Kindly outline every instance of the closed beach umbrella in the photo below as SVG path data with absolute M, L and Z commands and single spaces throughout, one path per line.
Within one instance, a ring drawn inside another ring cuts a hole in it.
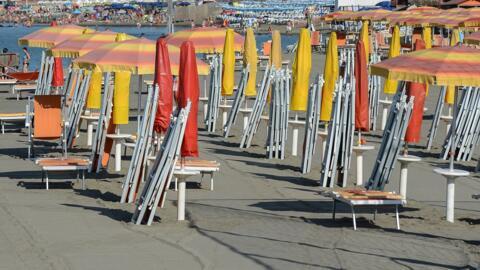
M 366 21 L 363 21 L 361 30 L 359 38 L 363 43 L 363 46 L 365 50 L 365 55 L 367 63 L 369 62 L 370 48 L 369 28 L 369 22 L 365 20 Z
M 338 51 L 337 44 L 337 38 L 335 32 L 331 32 L 326 53 L 325 63 L 324 70 L 324 77 L 323 75 L 325 81 L 323 86 L 321 108 L 320 121 L 330 121 L 330 117 L 332 109 L 333 94 L 335 89 L 335 85 L 339 75 Z
M 157 133 L 163 133 L 167 130 L 170 123 L 170 118 L 173 108 L 173 77 L 171 72 L 168 48 L 165 38 L 159 38 L 156 43 L 155 69 L 154 80 L 154 85 L 158 85 L 159 90 L 156 116 L 155 117 L 154 128 Z
M 224 49 L 225 36 L 227 31 L 225 28 L 207 27 L 203 27 L 199 28 L 196 28 L 179 31 L 172 34 L 167 37 L 167 42 L 169 45 L 173 45 L 179 48 L 183 42 L 187 41 L 191 41 L 195 47 L 196 53 L 206 53 L 210 54 L 215 53 L 222 53 Z M 244 40 L 242 36 L 234 32 L 233 37 L 233 49 L 236 51 L 241 51 L 243 46 Z
M 89 109 L 100 109 L 101 105 L 101 96 L 102 80 L 103 76 L 102 72 L 97 71 L 92 73 L 88 92 L 87 101 L 86 107 Z
M 128 71 L 119 71 L 115 72 L 114 85 L 113 106 L 113 110 L 112 114 L 113 118 L 113 124 L 128 124 L 129 116 L 129 101 L 130 85 L 131 73 Z
M 124 36 L 120 39 L 126 40 L 135 39 L 135 37 L 127 35 L 122 35 L 115 32 L 109 31 L 102 31 L 88 34 L 84 34 L 76 36 L 65 41 L 55 46 L 50 49 L 52 55 L 55 57 L 76 58 L 81 56 L 104 45 L 118 41 L 123 41 L 118 39 L 119 36 Z
M 454 102 L 455 90 L 455 85 L 448 85 L 447 88 L 445 98 L 445 102 L 450 105 L 452 105 Z M 454 29 L 453 31 L 452 29 L 452 33 L 450 41 L 450 46 L 454 46 L 458 43 L 460 42 L 459 31 L 458 29 Z
M 75 37 L 84 33 L 92 33 L 95 31 L 88 28 L 82 27 L 75 25 L 64 25 L 60 26 L 54 26 L 43 28 L 24 36 L 18 40 L 18 45 L 23 46 L 45 48 L 49 49 L 58 44 L 71 38 Z
M 178 105 L 183 108 L 186 106 L 188 101 L 191 101 L 191 106 L 186 125 L 183 143 L 181 149 L 181 157 L 198 157 L 199 154 L 198 149 L 198 138 L 197 118 L 199 94 L 199 85 L 197 67 L 194 46 L 192 42 L 186 41 L 181 45 L 180 62 L 179 89 L 178 87 L 179 94 Z
M 356 45 L 356 51 L 354 72 L 355 78 L 356 87 L 355 98 L 355 129 L 361 131 L 369 131 L 369 108 L 368 85 L 368 78 L 367 61 L 365 49 L 363 41 L 359 40 Z
M 281 35 L 279 31 L 275 29 L 272 33 L 272 39 L 270 55 L 269 60 L 273 68 L 280 69 L 282 65 L 282 54 L 281 39 Z
M 244 51 L 243 64 L 245 68 L 249 64 L 249 75 L 248 80 L 245 91 L 246 96 L 256 96 L 256 82 L 257 68 L 258 58 L 255 38 L 254 33 L 252 28 L 248 28 L 246 32 L 245 42 L 244 47 Z
M 423 118 L 424 110 L 424 105 L 426 93 L 426 85 L 422 83 L 410 82 L 407 86 L 407 91 L 406 93 L 409 98 L 414 96 L 414 102 L 412 114 L 405 135 L 405 142 L 410 143 L 418 143 L 421 138 L 421 130 Z M 417 39 L 414 46 L 415 51 L 426 49 L 425 43 L 423 40 Z
M 422 28 L 422 38 L 425 44 L 425 49 L 429 49 L 432 48 L 432 34 L 431 27 L 427 26 Z
M 389 59 L 394 58 L 400 55 L 400 33 L 398 25 L 394 25 L 393 32 L 391 40 L 389 53 L 388 55 Z M 384 93 L 387 94 L 395 94 L 397 90 L 398 81 L 390 79 L 386 79 L 385 81 L 384 88 Z
M 63 86 L 64 82 L 63 67 L 62 58 L 60 57 L 54 57 L 54 63 L 52 80 L 51 85 L 53 87 L 58 87 Z
M 75 67 L 90 69 L 105 72 L 129 71 L 133 74 L 143 75 L 148 74 L 154 74 L 155 68 L 155 62 L 156 42 L 143 38 L 128 40 L 118 42 L 110 43 L 92 51 L 78 58 L 73 61 Z M 179 69 L 179 64 L 180 48 L 173 46 L 168 46 L 172 75 L 178 75 Z M 210 68 L 205 62 L 197 59 L 198 70 L 200 75 L 208 75 Z
M 300 31 L 295 58 L 293 63 L 292 70 L 293 81 L 292 94 L 291 100 L 290 109 L 294 111 L 306 111 L 308 94 L 309 82 L 311 67 L 311 48 L 310 31 L 304 28 L 300 30 Z
M 221 93 L 225 96 L 229 96 L 233 94 L 234 83 L 235 63 L 234 39 L 234 33 L 233 29 L 228 29 L 226 32 L 223 52 L 222 85 L 222 89 Z

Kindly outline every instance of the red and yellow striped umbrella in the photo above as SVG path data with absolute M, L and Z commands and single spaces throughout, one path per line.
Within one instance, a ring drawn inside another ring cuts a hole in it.
M 206 27 L 197 28 L 180 31 L 173 34 L 167 37 L 167 44 L 175 46 L 179 48 L 184 41 L 191 41 L 194 45 L 196 53 L 222 53 L 223 51 L 226 32 L 226 28 Z M 235 32 L 234 37 L 234 51 L 241 51 L 244 43 L 244 38 Z
M 55 57 L 76 58 L 86 54 L 87 53 L 104 45 L 115 42 L 117 37 L 118 33 L 110 31 L 105 31 L 101 32 L 97 32 L 89 34 L 85 34 L 74 37 L 67 40 L 55 46 L 50 49 L 52 55 Z M 126 40 L 135 39 L 136 37 L 126 35 Z
M 87 28 L 74 25 L 63 25 L 61 26 L 55 26 L 43 28 L 27 35 L 23 37 L 18 40 L 18 44 L 21 46 L 37 47 L 44 48 L 51 48 L 69 39 L 83 34 L 96 32 L 92 29 Z
M 480 87 L 480 50 L 464 46 L 456 47 L 442 47 L 418 51 L 406 54 L 380 62 L 371 66 L 371 74 L 382 76 L 388 79 L 403 81 L 409 81 L 421 83 L 441 85 L 473 86 Z
M 353 13 L 352 11 L 335 11 L 322 16 L 320 19 L 320 20 L 324 21 L 328 21 L 337 20 L 338 17 L 349 15 Z
M 155 42 L 144 38 L 140 38 L 107 44 L 80 57 L 73 61 L 75 67 L 91 69 L 96 71 L 109 72 L 127 71 L 141 75 L 154 73 L 155 56 L 156 46 Z M 180 50 L 178 47 L 169 45 L 168 50 L 169 50 L 172 75 L 178 75 L 179 71 L 180 55 Z M 197 66 L 199 75 L 209 75 L 209 65 L 201 60 L 197 60 Z

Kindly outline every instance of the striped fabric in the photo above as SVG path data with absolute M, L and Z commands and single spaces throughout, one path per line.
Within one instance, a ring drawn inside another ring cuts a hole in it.
M 197 28 L 185 30 L 173 33 L 173 34 L 167 37 L 167 44 L 175 46 L 179 48 L 184 41 L 191 41 L 194 45 L 196 53 L 222 53 L 223 51 L 226 32 L 226 28 L 204 27 L 202 28 Z M 241 51 L 244 43 L 244 38 L 235 32 L 234 37 L 234 51 Z
M 37 47 L 42 48 L 51 48 L 69 39 L 85 33 L 91 33 L 96 32 L 92 29 L 82 27 L 75 25 L 65 25 L 61 26 L 56 26 L 43 28 L 27 35 L 23 37 L 18 40 L 18 44 L 21 46 Z
M 154 74 L 155 52 L 156 48 L 155 42 L 144 38 L 140 38 L 107 44 L 80 57 L 73 61 L 75 67 L 91 69 L 104 72 L 129 71 L 135 74 Z M 171 69 L 173 75 L 178 75 L 180 58 L 180 48 L 173 46 L 168 47 L 170 58 Z M 197 66 L 199 75 L 209 75 L 209 66 L 201 60 L 197 60 Z
M 463 46 L 455 47 L 442 47 L 418 51 L 402 55 L 395 58 L 386 60 L 371 66 L 371 74 L 382 76 L 388 79 L 403 81 L 409 81 L 421 83 L 441 85 L 472 86 L 480 87 L 480 50 L 474 48 Z
M 463 40 L 463 43 L 468 44 L 475 45 L 479 46 L 480 44 L 480 32 L 476 32 L 465 36 Z
M 55 57 L 76 58 L 102 46 L 110 43 L 115 42 L 118 33 L 110 31 L 104 31 L 102 32 L 95 32 L 95 33 L 79 35 L 69 39 L 55 46 L 50 49 L 52 55 Z M 126 35 L 126 39 L 135 39 L 135 37 Z

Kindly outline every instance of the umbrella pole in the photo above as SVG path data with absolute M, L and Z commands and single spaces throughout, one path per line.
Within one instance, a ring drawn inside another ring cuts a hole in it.
M 143 75 L 139 75 L 138 80 L 138 107 L 137 112 L 138 112 L 137 116 L 140 117 L 141 112 L 142 108 L 142 101 L 141 103 L 142 95 L 142 91 Z
M 450 159 L 450 163 L 449 168 L 452 172 L 454 169 L 454 162 L 456 146 L 455 135 L 456 137 L 456 120 L 458 112 L 457 104 L 458 94 L 458 89 L 459 88 L 455 87 L 455 92 L 453 106 L 453 118 L 450 129 L 451 129 L 451 144 Z

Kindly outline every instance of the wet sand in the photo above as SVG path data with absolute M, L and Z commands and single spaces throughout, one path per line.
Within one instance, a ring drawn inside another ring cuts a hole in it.
M 27 138 L 24 132 L 12 129 L 0 137 L 0 251 L 1 269 L 244 269 L 474 269 L 480 261 L 480 202 L 471 198 L 472 193 L 480 193 L 480 184 L 478 174 L 459 179 L 456 186 L 455 224 L 444 221 L 445 180 L 432 172 L 434 167 L 447 166 L 447 162 L 437 158 L 445 131 L 442 125 L 434 148 L 429 152 L 423 149 L 438 91 L 431 90 L 428 99 L 423 131 L 424 136 L 420 146 L 410 145 L 410 153 L 423 157 L 421 162 L 410 165 L 408 189 L 408 205 L 401 210 L 401 231 L 396 231 L 393 213 L 380 213 L 374 222 L 371 212 L 359 214 L 357 231 L 353 231 L 350 210 L 342 206 L 335 222 L 331 218 L 331 200 L 319 195 L 320 163 L 314 162 L 311 174 L 303 175 L 299 172 L 301 156 L 293 157 L 288 147 L 286 160 L 267 160 L 263 146 L 266 136 L 264 123 L 254 139 L 254 147 L 245 150 L 239 149 L 241 121 L 237 123 L 230 138 L 224 140 L 219 130 L 216 134 L 207 134 L 199 123 L 201 158 L 216 160 L 221 163 L 221 171 L 215 175 L 215 190 L 210 192 L 207 180 L 201 186 L 193 181 L 187 185 L 187 222 L 176 222 L 176 193 L 169 191 L 166 207 L 157 211 L 158 219 L 151 227 L 131 225 L 130 221 L 134 205 L 118 203 L 131 152 L 123 160 L 121 173 L 113 173 L 113 161 L 106 173 L 87 175 L 87 189 L 83 192 L 79 183 L 64 179 L 75 179 L 75 174 L 57 175 L 47 191 L 41 181 L 40 171 L 27 156 Z M 22 111 L 26 100 L 16 101 L 10 93 L 2 92 L 0 96 L 0 112 Z M 73 156 L 88 156 L 89 152 L 86 146 L 86 128 L 83 124 L 77 147 L 69 152 Z M 366 179 L 370 174 L 376 151 L 366 153 L 364 173 Z M 397 165 L 385 190 L 398 190 L 399 170 Z M 367 141 L 378 148 L 382 133 L 377 131 L 365 136 Z M 456 166 L 473 172 L 477 159 L 470 162 L 461 162 Z M 39 153 L 58 157 L 59 152 L 40 145 Z M 321 69 L 323 57 L 315 53 L 313 63 L 315 70 Z M 348 183 L 352 185 L 355 181 L 355 162 L 353 162 Z M 131 91 L 132 116 L 136 111 L 136 95 Z M 132 122 L 121 131 L 134 132 L 137 123 Z M 304 132 L 300 130 L 300 150 Z M 318 150 L 315 159 L 319 161 Z

